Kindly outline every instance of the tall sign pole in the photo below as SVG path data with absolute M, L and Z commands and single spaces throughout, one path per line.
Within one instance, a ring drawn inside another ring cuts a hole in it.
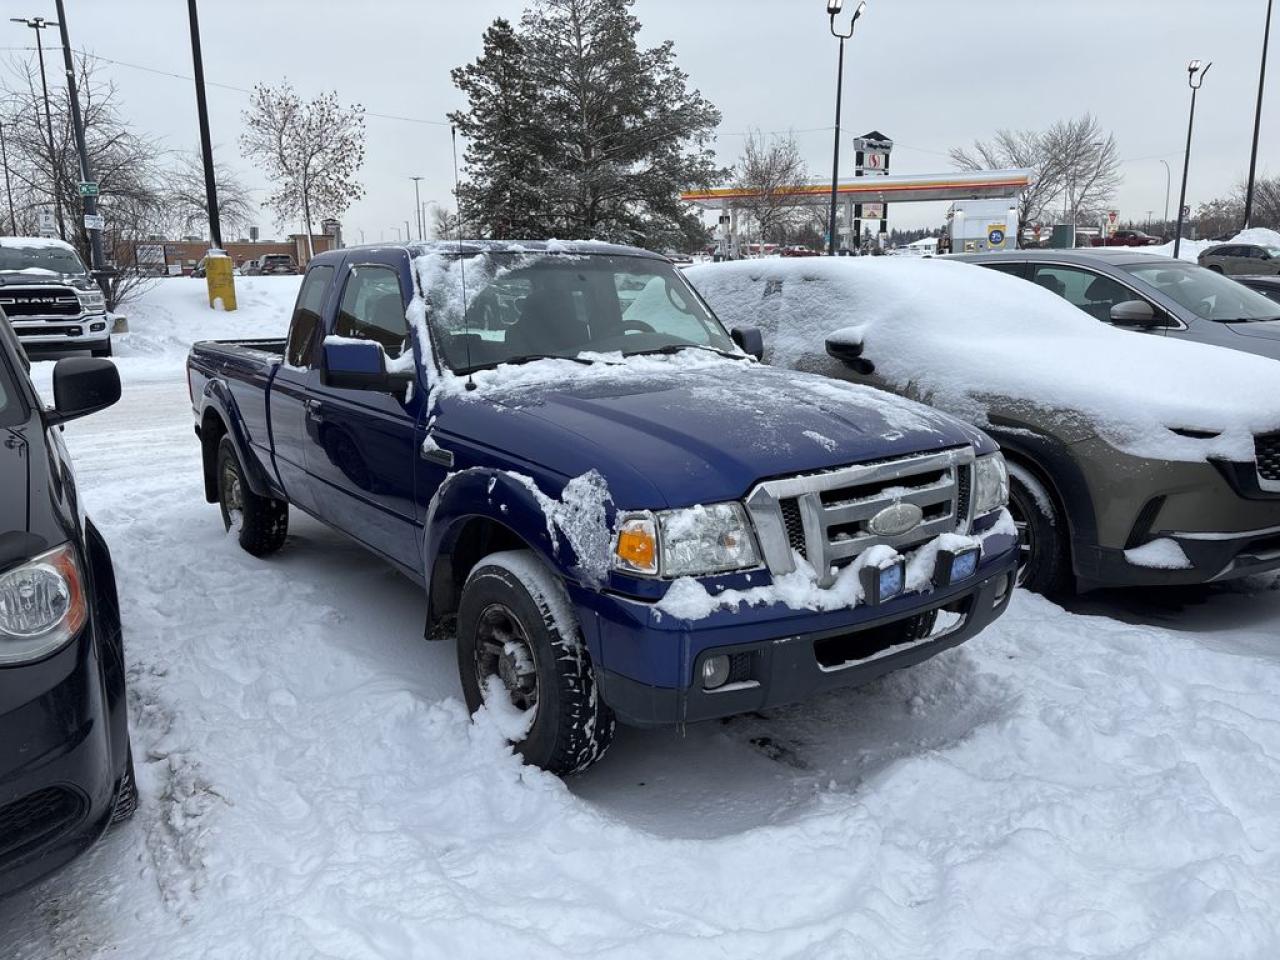
M 1260 125 L 1265 84 L 1265 76 L 1272 8 L 1272 0 L 1268 0 L 1262 52 L 1251 156 L 1247 183 L 1243 222 L 1243 228 L 1248 229 L 1251 223 L 1252 206 L 1254 196 Z
M 61 179 L 54 138 L 51 111 L 43 53 L 42 32 L 51 24 L 42 17 L 26 18 L 13 17 L 10 22 L 23 24 L 33 29 L 36 36 L 39 68 L 40 72 L 50 156 L 49 157 L 52 173 L 51 196 L 53 200 L 60 238 L 66 241 L 66 233 L 59 193 L 59 183 Z
M 102 222 L 98 214 L 98 184 L 94 182 L 92 169 L 88 153 L 78 97 L 75 68 L 64 7 L 64 0 L 56 0 L 59 28 L 63 52 L 67 92 L 69 101 L 73 131 L 79 158 L 80 176 L 80 191 L 83 202 L 84 224 L 89 236 L 91 252 L 91 267 L 101 285 L 105 279 L 102 273 L 104 266 L 102 236 Z

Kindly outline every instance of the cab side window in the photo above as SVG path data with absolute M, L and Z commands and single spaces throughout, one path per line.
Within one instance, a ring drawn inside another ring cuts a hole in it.
M 318 265 L 308 271 L 301 287 L 291 323 L 285 356 L 287 364 L 297 367 L 309 366 L 314 346 L 322 328 L 321 310 L 325 293 L 334 274 L 334 267 L 327 265 Z
M 1034 282 L 1057 294 L 1102 322 L 1110 322 L 1111 310 L 1117 304 L 1137 299 L 1136 295 L 1121 283 L 1109 277 L 1080 268 L 1054 265 L 1036 265 L 1033 277 Z
M 399 357 L 405 348 L 409 334 L 405 307 L 402 297 L 398 272 L 392 268 L 378 265 L 365 265 L 352 268 L 348 277 L 334 331 L 335 335 L 380 343 L 389 359 Z

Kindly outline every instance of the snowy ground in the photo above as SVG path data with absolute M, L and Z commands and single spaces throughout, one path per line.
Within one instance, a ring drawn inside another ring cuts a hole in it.
M 220 316 L 200 307 L 201 282 L 163 280 L 131 314 L 132 333 L 118 344 L 126 394 L 118 407 L 66 428 L 84 496 L 115 551 L 129 647 L 133 738 L 142 795 L 139 816 L 65 871 L 0 906 L 0 954 L 7 960 L 53 957 L 186 958 L 628 957 L 995 958 L 1259 958 L 1280 956 L 1280 581 L 1259 579 L 1231 588 L 1108 596 L 1078 601 L 1071 612 L 1024 594 L 996 627 L 961 648 L 862 690 L 676 734 L 624 731 L 600 767 L 568 784 L 521 766 L 488 725 L 470 723 L 461 704 L 451 644 L 422 641 L 422 599 L 415 587 L 321 526 L 295 517 L 290 544 L 269 562 L 251 559 L 222 533 L 216 509 L 204 503 L 182 369 L 183 344 L 199 337 L 280 334 L 297 279 L 239 278 L 242 313 Z

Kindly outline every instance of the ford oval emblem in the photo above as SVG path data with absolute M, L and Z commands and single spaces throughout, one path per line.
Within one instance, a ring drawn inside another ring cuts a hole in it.
M 875 535 L 885 537 L 894 537 L 903 535 L 913 530 L 921 524 L 923 517 L 923 510 L 915 504 L 899 502 L 885 508 L 874 515 L 868 522 L 868 528 Z

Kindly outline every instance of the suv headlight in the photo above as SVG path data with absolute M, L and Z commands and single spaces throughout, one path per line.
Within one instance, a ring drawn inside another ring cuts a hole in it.
M 759 561 L 751 526 L 744 509 L 738 503 L 723 503 L 654 513 L 632 514 L 621 522 L 615 542 L 614 568 L 627 572 L 668 577 L 708 575 L 757 566 Z
M 106 307 L 105 298 L 101 290 L 96 290 L 86 291 L 80 290 L 77 294 L 82 312 L 99 312 L 104 311 Z
M 987 514 L 1004 507 L 1008 503 L 1009 485 L 1007 466 L 1001 453 L 996 453 L 976 458 L 975 470 L 974 515 L 979 516 Z
M 66 544 L 0 574 L 0 667 L 37 660 L 53 652 L 71 640 L 84 626 L 88 618 L 88 606 L 83 582 L 73 546 Z

